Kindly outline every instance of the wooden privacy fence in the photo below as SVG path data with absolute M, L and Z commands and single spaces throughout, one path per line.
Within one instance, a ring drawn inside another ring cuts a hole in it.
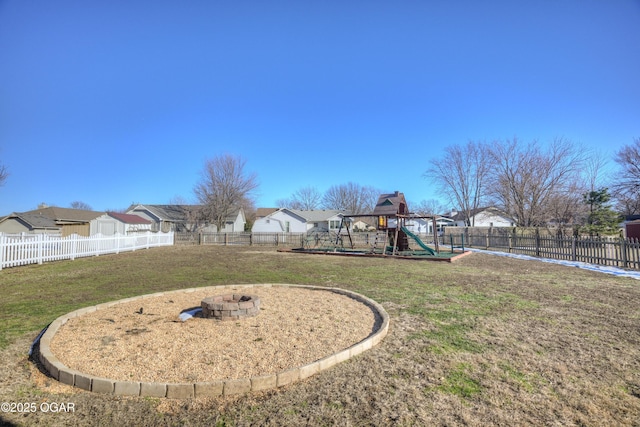
M 174 233 L 147 232 L 127 235 L 116 234 L 111 236 L 95 235 L 89 237 L 74 235 L 63 237 L 57 235 L 37 234 L 27 234 L 14 235 L 0 234 L 0 270 L 3 268 L 51 261 L 109 254 L 116 254 L 122 252 L 153 247 L 174 245 Z
M 579 261 L 594 264 L 640 270 L 640 240 L 605 237 L 583 237 L 544 235 L 540 233 L 532 234 L 521 234 L 510 232 L 511 228 L 505 229 L 487 229 L 479 232 L 472 229 L 465 229 L 461 233 L 451 227 L 441 239 L 440 244 L 493 250 L 570 261 Z M 252 245 L 302 247 L 306 244 L 312 247 L 335 243 L 335 233 L 314 240 L 314 236 L 303 233 L 267 233 L 232 232 L 228 233 L 175 233 L 175 244 L 208 245 Z M 375 233 L 358 232 L 351 235 L 351 242 L 342 234 L 343 243 L 346 247 L 352 242 L 355 247 L 369 247 L 374 242 Z M 421 234 L 419 238 L 428 244 L 432 244 L 433 236 Z
M 333 245 L 336 240 L 336 233 L 268 233 L 235 232 L 223 233 L 205 233 L 181 232 L 175 234 L 175 243 L 187 245 L 248 245 L 281 246 L 302 247 L 307 245 L 314 246 Z M 354 247 L 360 248 L 369 247 L 375 242 L 376 233 L 362 232 L 356 232 L 351 234 L 351 240 L 343 233 L 338 245 L 343 244 L 346 248 L 353 243 Z M 426 243 L 431 243 L 433 239 L 432 235 L 419 234 L 419 237 Z
M 467 230 L 463 233 L 457 233 L 448 230 L 447 236 L 443 239 L 445 244 L 463 245 L 467 247 L 487 249 L 547 258 L 570 261 L 578 261 L 593 264 L 633 269 L 640 269 L 640 240 L 629 238 L 607 237 L 586 237 L 542 235 L 538 233 L 524 235 L 515 233 L 497 232 L 488 231 L 479 233 L 472 230 Z

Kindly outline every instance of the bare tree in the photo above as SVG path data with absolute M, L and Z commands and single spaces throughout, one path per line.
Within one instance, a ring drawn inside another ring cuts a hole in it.
M 622 214 L 623 216 L 636 215 L 640 214 L 640 194 L 625 193 L 618 189 L 613 192 L 615 199 L 615 204 L 616 210 Z
M 4 183 L 9 175 L 6 167 L 4 164 L 0 164 L 0 186 L 4 185 Z
M 276 205 L 281 208 L 285 208 L 303 210 L 314 210 L 319 209 L 323 195 L 314 187 L 309 186 L 298 189 L 290 198 L 277 200 Z
M 583 196 L 585 188 L 582 182 L 576 181 L 567 185 L 567 191 L 561 192 L 556 192 L 550 195 L 546 203 L 544 210 L 549 224 L 558 227 L 558 232 L 563 233 L 565 228 L 570 227 L 574 227 L 583 222 L 587 214 L 586 207 L 583 202 Z
M 92 210 L 92 207 L 88 204 L 84 202 L 80 201 L 74 201 L 70 203 L 70 207 L 73 209 L 86 210 Z
M 605 177 L 603 173 L 609 162 L 605 155 L 600 151 L 593 151 L 588 153 L 585 162 L 583 172 L 584 178 L 586 182 L 585 185 L 585 191 L 595 191 L 599 188 L 606 186 L 603 181 Z
M 415 213 L 422 216 L 431 215 L 437 215 L 445 213 L 448 208 L 438 200 L 434 199 L 430 199 L 428 200 L 423 200 L 418 203 L 410 203 L 409 206 L 416 206 L 411 210 Z
M 493 160 L 494 170 L 492 176 L 492 194 L 498 201 L 503 209 L 515 218 L 519 226 L 540 226 L 553 219 L 553 214 L 548 210 L 552 199 L 571 193 L 571 187 L 584 164 L 584 156 L 578 147 L 566 140 L 556 139 L 544 150 L 537 141 L 525 145 L 515 138 L 510 141 L 493 143 L 490 150 Z
M 294 203 L 292 198 L 280 198 L 282 199 L 277 199 L 275 202 L 275 206 L 278 208 L 297 209 L 293 207 Z
M 335 185 L 329 188 L 322 198 L 322 206 L 326 209 L 336 209 L 345 211 L 352 214 L 372 213 L 378 197 L 381 193 L 381 191 L 369 186 L 361 186 L 350 181 L 349 183 L 340 185 Z
M 256 174 L 246 174 L 244 170 L 246 161 L 239 157 L 226 154 L 214 157 L 206 161 L 201 175 L 201 179 L 194 188 L 194 193 L 202 206 L 201 214 L 204 219 L 213 222 L 219 231 L 223 228 L 227 217 L 235 212 L 239 208 L 253 205 L 253 192 L 258 186 Z
M 125 213 L 128 211 L 128 208 L 124 208 L 120 207 L 121 208 L 109 208 L 103 210 L 106 212 Z
M 464 146 L 450 146 L 445 149 L 445 155 L 441 158 L 432 159 L 429 167 L 423 176 L 432 180 L 449 199 L 463 214 L 467 225 L 473 226 L 472 212 L 480 207 L 486 200 L 486 188 L 491 168 L 491 157 L 486 143 L 470 141 Z
M 615 176 L 615 183 L 612 187 L 613 193 L 618 203 L 619 209 L 626 215 L 632 215 L 640 213 L 640 138 L 635 138 L 633 143 L 625 146 L 617 152 L 614 161 L 618 164 L 619 169 Z
M 170 198 L 168 203 L 171 205 L 188 205 L 190 204 L 186 198 L 180 195 L 174 195 L 174 197 Z
M 589 214 L 587 207 L 584 202 L 584 193 L 593 192 L 602 187 L 606 176 L 603 173 L 609 161 L 601 151 L 590 151 L 585 153 L 585 157 L 583 167 L 579 174 L 576 174 L 574 181 L 567 181 L 566 191 L 560 192 L 556 192 L 549 197 L 544 210 L 547 214 L 549 224 L 558 227 L 557 232 L 563 234 L 566 227 L 573 227 L 575 232 L 578 226 L 582 224 L 586 221 Z

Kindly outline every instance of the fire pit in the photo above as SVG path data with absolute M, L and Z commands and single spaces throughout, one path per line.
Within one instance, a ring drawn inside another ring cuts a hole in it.
M 204 298 L 201 302 L 202 314 L 203 318 L 211 318 L 221 320 L 237 320 L 244 317 L 250 317 L 255 316 L 259 313 L 260 307 L 260 298 L 254 295 L 227 294 Z

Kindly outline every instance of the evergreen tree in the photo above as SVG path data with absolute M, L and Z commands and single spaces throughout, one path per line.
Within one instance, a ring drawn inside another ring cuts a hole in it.
M 611 199 L 608 188 L 601 188 L 597 190 L 588 192 L 583 194 L 583 202 L 590 208 L 586 220 L 586 224 L 582 227 L 582 231 L 591 235 L 608 234 L 617 233 L 621 217 L 618 213 L 614 211 L 609 203 Z

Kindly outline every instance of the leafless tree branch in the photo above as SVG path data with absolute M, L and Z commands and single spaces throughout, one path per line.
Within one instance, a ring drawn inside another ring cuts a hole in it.
M 369 186 L 363 186 L 350 182 L 349 183 L 330 187 L 324 195 L 322 199 L 322 206 L 326 209 L 334 209 L 343 210 L 352 214 L 372 213 L 378 197 L 381 193 L 381 191 Z
M 474 226 L 471 222 L 473 217 L 472 212 L 480 207 L 486 200 L 486 188 L 492 167 L 492 159 L 489 155 L 489 149 L 486 143 L 470 141 L 465 146 L 450 146 L 445 149 L 445 154 L 442 158 L 432 159 L 424 177 L 428 178 L 437 184 L 442 192 L 447 195 L 452 204 L 462 212 L 468 225 Z
M 201 179 L 194 188 L 194 193 L 202 206 L 201 215 L 206 219 L 214 223 L 219 231 L 223 228 L 226 218 L 240 208 L 252 204 L 252 193 L 258 186 L 256 174 L 246 174 L 244 170 L 246 161 L 239 157 L 226 154 L 206 160 Z

